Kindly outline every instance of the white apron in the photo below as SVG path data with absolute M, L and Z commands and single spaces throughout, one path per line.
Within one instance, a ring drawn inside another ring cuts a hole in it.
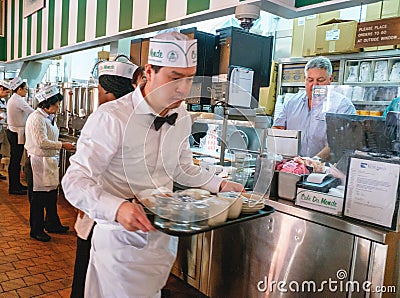
M 90 256 L 90 260 L 87 273 L 85 287 L 85 297 L 108 298 L 147 298 L 160 297 L 160 290 L 165 285 L 174 261 L 176 257 L 178 238 L 156 231 L 157 232 L 141 233 L 129 232 L 125 230 L 111 230 L 103 225 L 99 224 L 95 226 Z
M 18 127 L 17 130 L 17 134 L 18 136 L 17 141 L 18 139 L 18 144 L 24 144 L 25 142 L 25 127 Z
M 57 188 L 59 183 L 59 172 L 58 163 L 59 165 L 58 157 L 43 157 L 30 154 L 30 161 L 32 169 L 33 179 L 33 191 L 49 191 Z
M 78 213 L 76 221 L 74 227 L 78 237 L 82 239 L 87 240 L 88 237 L 94 224 L 94 220 L 92 220 L 85 212 L 82 217 L 79 213 Z

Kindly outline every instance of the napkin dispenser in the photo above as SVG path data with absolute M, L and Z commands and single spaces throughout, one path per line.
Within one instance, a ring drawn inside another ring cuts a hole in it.
M 301 131 L 294 130 L 290 130 L 274 129 L 270 128 L 267 132 L 267 148 L 268 152 L 269 152 L 281 155 L 285 157 L 291 157 L 298 156 L 300 151 Z

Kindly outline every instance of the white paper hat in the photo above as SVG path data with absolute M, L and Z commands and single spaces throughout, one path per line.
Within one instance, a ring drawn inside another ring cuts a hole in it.
M 5 80 L 0 80 L 0 86 L 4 87 L 5 88 L 10 89 L 10 87 L 8 83 L 9 82 L 3 81 Z
M 46 86 L 38 93 L 35 96 L 37 99 L 39 103 L 50 98 L 51 97 L 59 93 L 58 87 L 55 85 L 51 85 L 53 86 Z
M 149 48 L 148 63 L 154 65 L 160 66 L 179 67 L 185 68 L 195 66 L 197 65 L 197 39 L 181 40 L 175 40 L 159 39 L 157 35 L 155 38 L 150 39 Z M 174 31 L 169 33 L 173 35 Z M 167 36 L 168 33 L 164 35 Z
M 23 79 L 20 77 L 18 76 L 16 77 L 10 81 L 9 86 L 11 90 L 14 90 L 23 83 Z
M 138 67 L 138 66 L 130 62 L 110 61 L 103 61 L 98 64 L 98 76 L 105 75 L 110 75 L 123 77 L 131 79 L 134 72 Z

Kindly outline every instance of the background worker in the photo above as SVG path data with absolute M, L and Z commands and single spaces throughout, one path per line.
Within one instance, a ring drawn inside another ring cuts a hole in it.
M 234 182 L 226 181 L 194 165 L 188 139 L 191 128 L 191 119 L 185 108 L 180 105 L 189 93 L 196 70 L 197 50 L 196 40 L 189 40 L 187 36 L 173 31 L 150 40 L 149 63 L 145 67 L 147 82 L 127 95 L 99 107 L 86 122 L 78 141 L 77 152 L 70 160 L 71 164 L 62 182 L 63 187 L 67 200 L 96 220 L 97 224 L 93 233 L 91 253 L 85 288 L 85 297 L 160 297 L 160 290 L 165 284 L 176 256 L 177 238 L 155 230 L 146 215 L 141 205 L 128 199 L 138 196 L 147 191 L 172 191 L 173 181 L 192 187 L 201 187 L 213 192 L 224 191 L 243 191 L 243 186 Z
M 25 82 L 19 77 L 15 77 L 10 83 L 10 89 L 13 90 L 13 94 L 7 102 L 7 118 L 8 128 L 6 133 L 10 146 L 10 163 L 8 168 L 9 182 L 9 194 L 20 195 L 25 195 L 26 193 L 27 187 L 20 182 L 21 162 L 24 150 L 25 136 L 25 126 L 27 118 L 34 110 L 33 108 L 29 106 L 25 99 L 24 99 L 28 92 L 28 88 Z
M 319 102 L 313 102 L 313 86 L 328 85 L 332 82 L 332 73 L 333 71 L 331 63 L 327 58 L 320 56 L 309 60 L 305 67 L 305 91 L 301 91 L 285 103 L 281 112 L 275 117 L 272 128 L 280 129 L 295 130 L 301 131 L 301 150 L 300 155 L 306 157 L 312 157 L 317 156 L 325 160 L 329 159 L 330 153 L 327 141 L 325 113 L 355 114 L 356 110 L 350 99 L 336 92 L 330 92 L 329 105 L 325 105 L 323 101 Z
M 99 105 L 114 100 L 127 94 L 134 90 L 133 83 L 130 78 L 136 74 L 140 74 L 138 66 L 130 62 L 108 61 L 98 63 L 98 73 L 99 77 L 98 92 Z M 72 285 L 71 298 L 84 298 L 84 289 L 87 270 L 89 261 L 92 235 L 95 222 L 87 215 L 83 212 L 79 211 L 75 227 L 77 234 L 77 243 L 73 282 Z M 137 85 L 141 83 L 141 76 L 137 75 L 135 78 L 140 80 L 133 82 Z
M 2 157 L 1 150 L 2 144 L 4 143 L 5 135 L 6 114 L 7 101 L 5 100 L 8 98 L 10 91 L 9 86 L 7 82 L 1 79 L 0 84 L 0 161 Z M 5 176 L 0 173 L 0 180 L 6 180 L 6 176 Z
M 28 157 L 26 164 L 28 185 L 31 193 L 30 202 L 30 237 L 43 242 L 49 241 L 51 237 L 43 231 L 45 230 L 50 233 L 66 233 L 70 227 L 61 225 L 57 210 L 57 203 L 59 179 L 59 153 L 61 148 L 71 150 L 75 148 L 70 142 L 62 142 L 58 140 L 59 132 L 57 125 L 55 125 L 54 120 L 55 115 L 59 109 L 60 102 L 63 98 L 59 92 L 57 86 L 46 86 L 36 96 L 39 103 L 36 111 L 30 114 L 26 122 L 26 140 L 25 147 L 27 151 Z M 46 216 L 44 216 L 44 209 L 46 209 Z

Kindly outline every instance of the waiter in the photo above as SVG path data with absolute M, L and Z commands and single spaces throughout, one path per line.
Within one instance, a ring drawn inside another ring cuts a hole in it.
M 98 64 L 98 73 L 99 77 L 98 94 L 99 105 L 116 99 L 133 91 L 134 89 L 132 79 L 138 72 L 139 67 L 131 62 L 108 61 L 103 61 Z M 77 298 L 84 297 L 84 288 L 87 269 L 89 261 L 92 233 L 93 235 L 94 221 L 84 213 L 80 211 L 75 224 L 75 228 L 77 235 L 77 240 L 76 255 L 74 269 L 74 274 L 71 293 L 71 298 Z M 134 82 L 137 85 L 141 83 L 141 76 L 138 82 L 136 79 Z M 136 77 L 138 80 L 138 75 Z
M 100 106 L 85 124 L 77 145 L 77 153 L 70 159 L 71 164 L 62 182 L 66 198 L 76 207 L 89 214 L 97 223 L 93 233 L 91 253 L 85 288 L 85 297 L 160 297 L 160 290 L 165 284 L 176 255 L 178 239 L 155 230 L 139 204 L 127 200 L 146 191 L 172 191 L 173 181 L 192 187 L 201 187 L 213 192 L 224 191 L 243 191 L 243 186 L 233 182 L 222 181 L 222 179 L 193 165 L 188 139 L 191 128 L 191 118 L 181 103 L 189 93 L 196 70 L 197 54 L 197 42 L 178 32 L 170 32 L 158 36 L 150 41 L 148 62 L 145 66 L 147 82 L 128 95 Z
M 27 187 L 21 184 L 20 177 L 21 166 L 20 165 L 24 150 L 25 136 L 25 126 L 28 116 L 35 110 L 27 104 L 24 98 L 27 94 L 28 90 L 26 83 L 19 77 L 15 77 L 10 83 L 10 89 L 13 90 L 13 94 L 8 101 L 7 106 L 7 122 L 8 124 L 7 137 L 10 144 L 10 162 L 8 170 L 9 176 L 9 194 L 20 195 L 25 195 L 26 193 Z

